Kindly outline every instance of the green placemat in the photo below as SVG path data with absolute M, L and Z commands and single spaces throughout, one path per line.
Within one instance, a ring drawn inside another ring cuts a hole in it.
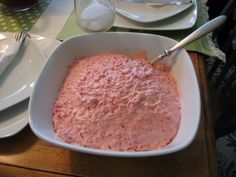
M 197 20 L 195 25 L 192 28 L 185 30 L 161 31 L 155 31 L 135 30 L 128 30 L 131 32 L 142 32 L 156 34 L 161 35 L 172 38 L 178 41 L 179 41 L 185 37 L 193 31 L 208 21 L 208 15 L 207 11 L 206 0 L 197 0 L 198 14 Z M 187 51 L 193 51 L 197 52 L 210 56 L 218 57 L 220 59 L 224 61 L 225 57 L 224 53 L 217 49 L 212 41 L 211 36 L 211 34 L 208 35 L 190 44 L 185 47 Z M 85 34 L 86 33 L 77 26 L 75 18 L 73 11 L 65 24 L 63 28 L 57 37 L 58 40 L 64 40 L 72 36 L 83 34 Z M 117 31 L 121 30 L 119 28 L 115 28 L 113 27 L 110 31 Z
M 4 5 L 0 3 L 0 32 L 14 32 L 23 30 L 28 31 L 29 31 L 41 15 L 47 6 L 50 4 L 51 0 L 39 0 L 38 4 L 36 5 L 31 9 L 27 11 L 21 12 L 13 12 L 8 10 Z

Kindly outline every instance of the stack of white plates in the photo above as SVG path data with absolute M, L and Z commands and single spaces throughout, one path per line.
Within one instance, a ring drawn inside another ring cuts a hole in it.
M 189 3 L 177 5 L 149 5 L 142 2 L 137 2 L 137 0 L 116 0 L 116 16 L 115 21 L 113 26 L 121 28 L 133 29 L 148 30 L 178 30 L 187 29 L 193 27 L 196 22 L 197 18 L 197 4 L 196 0 L 193 0 Z
M 33 89 L 34 84 L 40 71 L 46 60 L 45 57 L 49 56 L 51 52 L 59 43 L 58 41 L 53 43 L 54 47 L 52 44 L 53 39 L 46 38 L 41 36 L 31 34 L 31 40 L 28 40 L 24 46 L 20 50 L 16 58 L 4 72 L 0 77 L 0 138 L 5 138 L 14 135 L 24 128 L 28 123 L 28 113 L 27 111 L 29 98 Z M 0 35 L 6 38 L 0 41 L 0 56 L 6 47 L 7 49 L 14 34 L 12 33 L 1 33 Z M 42 50 L 40 52 L 39 48 Z

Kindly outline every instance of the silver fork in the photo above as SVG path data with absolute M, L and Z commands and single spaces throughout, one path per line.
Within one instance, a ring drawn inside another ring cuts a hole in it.
M 23 31 L 15 33 L 15 35 L 14 36 L 16 41 L 20 43 L 23 43 L 25 39 L 27 36 L 27 32 L 26 31 Z

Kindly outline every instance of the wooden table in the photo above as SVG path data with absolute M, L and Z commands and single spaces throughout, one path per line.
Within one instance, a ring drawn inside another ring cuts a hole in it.
M 37 138 L 28 127 L 18 134 L 12 137 L 0 140 L 0 177 L 36 177 L 40 176 L 47 177 L 83 176 L 119 177 L 142 177 L 140 176 L 149 177 L 153 176 L 156 177 L 217 177 L 217 168 L 214 137 L 213 133 L 211 117 L 209 113 L 207 85 L 206 77 L 204 68 L 203 57 L 196 53 L 190 53 L 199 81 L 202 98 L 202 112 L 201 121 L 197 136 L 192 144 L 183 151 L 169 155 L 156 157 L 142 158 L 131 159 L 133 158 L 119 158 L 103 157 L 79 153 L 53 146 Z

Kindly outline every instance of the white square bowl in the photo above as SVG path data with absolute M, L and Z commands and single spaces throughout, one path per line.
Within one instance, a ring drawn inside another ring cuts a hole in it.
M 66 143 L 56 137 L 53 127 L 52 118 L 53 106 L 58 95 L 61 86 L 65 77 L 68 67 L 73 61 L 79 57 L 90 56 L 106 52 L 119 52 L 127 54 L 133 54 L 145 50 L 151 58 L 155 56 L 164 50 L 176 44 L 176 41 L 169 38 L 156 35 L 139 33 L 132 33 L 107 32 L 103 33 L 95 33 L 71 38 L 65 41 L 58 46 L 49 59 L 43 68 L 35 85 L 33 93 L 30 100 L 29 112 L 30 116 L 30 126 L 34 133 L 40 138 L 48 142 L 61 147 L 80 152 L 99 155 L 122 157 L 142 157 L 162 155 L 176 152 L 185 148 L 192 142 L 197 132 L 200 120 L 200 96 L 198 83 L 194 68 L 190 58 L 185 49 L 177 51 L 163 61 L 171 67 L 171 71 L 176 78 L 181 102 L 181 120 L 179 129 L 176 136 L 171 143 L 161 149 L 141 152 L 122 152 L 102 150 L 87 148 L 76 145 Z

